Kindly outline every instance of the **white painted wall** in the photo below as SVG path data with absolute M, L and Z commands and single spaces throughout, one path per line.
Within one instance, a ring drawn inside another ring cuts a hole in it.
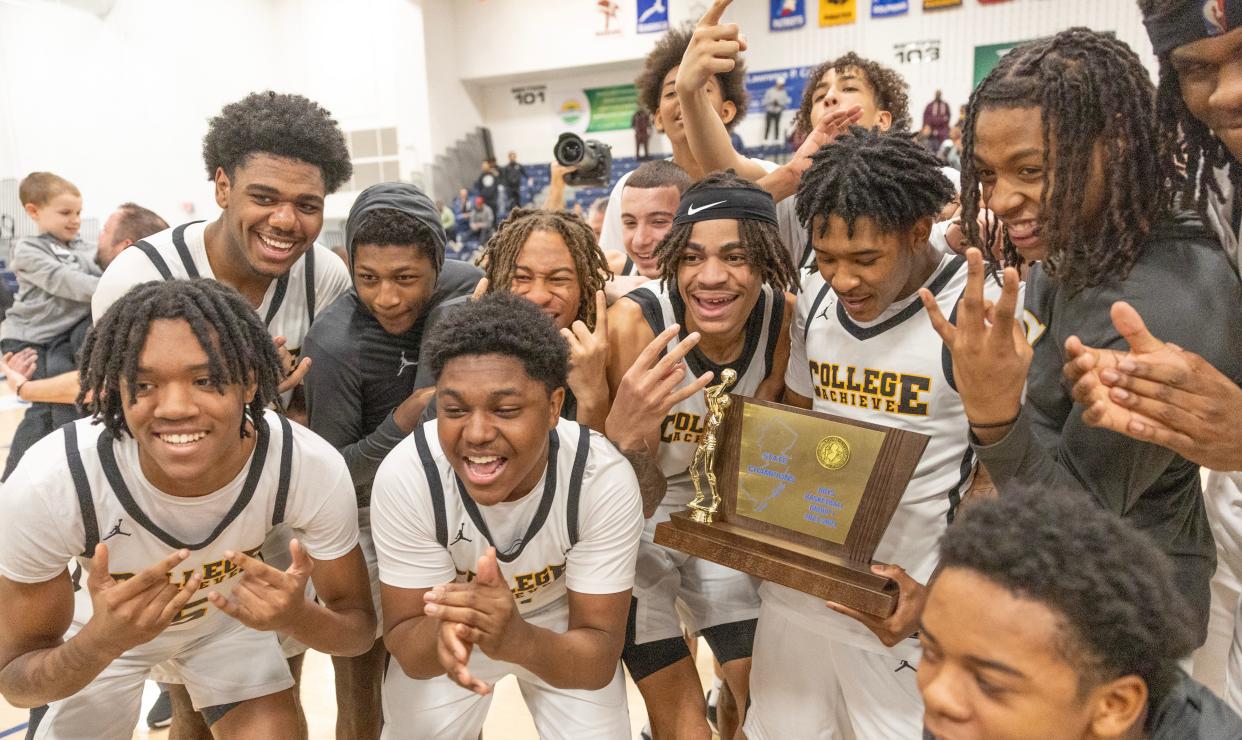
M 55 2 L 0 4 L 0 176 L 20 177 L 34 169 L 55 171 L 75 182 L 83 190 L 85 215 L 103 217 L 121 201 L 133 200 L 156 210 L 173 222 L 188 218 L 181 204 L 192 204 L 195 218 L 214 218 L 216 209 L 201 157 L 201 141 L 209 119 L 225 104 L 257 89 L 302 93 L 326 106 L 346 130 L 398 126 L 402 174 L 421 173 L 432 157 L 421 7 L 407 0 L 373 0 L 345 3 L 328 0 L 118 0 L 104 17 Z M 344 216 L 353 196 L 344 192 L 329 199 L 328 216 Z

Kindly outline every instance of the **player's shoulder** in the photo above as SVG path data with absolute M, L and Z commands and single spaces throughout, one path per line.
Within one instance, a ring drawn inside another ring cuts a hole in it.
M 312 348 L 339 358 L 353 356 L 359 340 L 358 333 L 353 329 L 355 321 L 364 311 L 354 291 L 348 290 L 318 312 L 306 335 L 302 349 L 303 355 L 312 352 Z
M 269 434 L 274 438 L 281 437 L 284 445 L 283 435 L 286 423 L 291 435 L 291 449 L 293 453 L 293 463 L 300 471 L 308 471 L 315 476 L 339 475 L 342 471 L 348 472 L 345 461 L 337 449 L 315 432 L 298 422 L 286 417 L 282 420 L 279 412 L 269 409 L 264 412 Z M 319 479 L 326 485 L 331 479 L 326 477 Z M 299 477 L 305 477 L 307 473 L 302 472 Z
M 423 423 L 389 451 L 377 470 L 372 490 L 383 488 L 403 490 L 421 489 L 426 487 L 426 473 L 423 458 L 423 451 L 420 447 L 420 436 L 426 447 L 426 453 L 438 471 L 447 462 L 439 443 L 437 419 L 433 418 Z
M 70 447 L 65 440 L 70 433 L 76 438 L 72 448 L 76 450 L 89 477 L 89 472 L 99 468 L 98 441 L 104 426 L 95 423 L 90 419 L 79 419 L 58 429 L 39 440 L 25 452 L 5 487 L 5 495 L 21 495 L 46 496 L 55 491 L 75 491 L 67 454 Z

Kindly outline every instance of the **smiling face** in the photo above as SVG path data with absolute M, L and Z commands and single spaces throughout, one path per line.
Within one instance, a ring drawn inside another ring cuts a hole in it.
M 1041 602 L 1019 597 L 1010 590 L 971 570 L 947 567 L 934 581 L 923 614 L 919 633 L 924 652 L 916 676 L 925 707 L 924 727 L 938 740 L 1018 740 L 1028 738 L 1052 740 L 1086 740 L 1094 738 L 1142 737 L 1142 713 L 1146 703 L 1145 688 L 1136 676 L 1125 677 L 1093 686 L 1084 686 L 1076 668 L 1060 653 L 1066 644 L 1062 618 Z
M 654 188 L 643 188 L 627 187 L 623 189 L 621 201 L 624 251 L 634 262 L 638 270 L 644 277 L 655 279 L 661 275 L 655 255 L 655 249 L 672 227 L 674 217 L 680 201 L 680 193 L 675 186 Z
M 208 355 L 184 319 L 159 319 L 152 322 L 138 361 L 136 392 L 132 397 L 122 381 L 121 390 L 125 422 L 137 442 L 142 472 L 151 484 L 170 495 L 191 496 L 205 495 L 221 488 L 240 472 L 254 446 L 254 437 L 240 438 L 244 406 L 254 398 L 256 387 L 231 384 L 218 389 L 211 383 Z
M 975 124 L 974 167 L 981 186 L 983 202 L 1003 223 L 1010 240 L 1027 263 L 1045 258 L 1048 246 L 1043 240 L 1041 197 L 1046 187 L 1051 192 L 1054 185 L 1053 173 L 1045 170 L 1041 111 L 1035 107 L 1017 108 L 987 108 L 978 113 Z M 1102 208 L 1104 200 L 1103 147 L 1097 143 L 1086 184 L 1079 200 L 1084 216 L 1090 217 Z
M 231 179 L 221 167 L 216 173 L 216 200 L 223 211 L 224 232 L 234 263 L 245 266 L 254 274 L 274 279 L 287 274 L 300 257 L 311 248 L 322 227 L 325 190 L 322 174 L 318 167 L 301 161 L 258 152 L 237 166 Z
M 548 432 L 556 427 L 565 392 L 560 387 L 550 392 L 545 384 L 531 377 L 518 359 L 509 355 L 490 354 L 457 357 L 446 362 L 437 381 L 438 433 L 441 446 L 472 499 L 484 506 L 519 499 L 530 493 L 543 475 L 547 460 Z
M 918 246 L 927 244 L 932 218 L 921 219 L 909 232 L 882 232 L 871 218 L 860 218 L 855 221 L 853 238 L 849 236 L 846 222 L 838 216 L 829 216 L 826 232 L 821 237 L 818 222 L 813 230 L 812 244 L 819 273 L 833 289 L 846 312 L 854 321 L 872 321 L 894 302 L 910 296 L 925 282 L 929 275 L 924 262 L 918 259 Z
M 686 142 L 680 106 L 675 87 L 677 72 L 680 66 L 675 66 L 667 72 L 663 79 L 659 106 L 655 114 L 654 123 L 657 130 L 665 133 L 673 144 L 679 147 Z M 711 76 L 704 88 L 713 108 L 725 124 L 731 123 L 737 112 L 734 102 L 725 101 L 717 77 Z
M 1219 36 L 1198 41 L 1178 47 L 1171 52 L 1170 61 L 1176 71 L 1183 99 L 1189 112 L 1211 129 L 1212 133 L 1224 143 L 1235 161 L 1242 162 L 1242 27 Z
M 535 303 L 553 320 L 558 329 L 569 328 L 578 317 L 581 304 L 582 289 L 575 263 L 568 247 L 560 234 L 548 231 L 533 231 L 527 239 L 516 260 L 510 291 Z
M 353 267 L 355 287 L 360 301 L 365 305 L 387 333 L 394 335 L 404 334 L 416 323 L 434 290 L 437 274 L 431 261 L 421 248 L 415 245 L 388 245 L 380 246 L 364 244 L 356 248 Z
M 81 224 L 82 199 L 80 195 L 70 192 L 61 192 L 39 207 L 29 203 L 25 209 L 35 222 L 41 233 L 47 233 L 63 242 L 69 242 L 78 237 Z
M 740 238 L 739 223 L 735 218 L 694 222 L 690 237 L 679 258 L 676 272 L 678 289 L 686 307 L 686 329 L 711 337 L 739 337 L 758 300 L 761 289 L 761 273 L 751 265 Z
M 891 112 L 878 110 L 875 89 L 864 73 L 856 67 L 848 67 L 838 73 L 835 69 L 827 70 L 813 89 L 810 113 L 810 121 L 813 129 L 824 116 L 833 111 L 858 105 L 862 108 L 861 116 L 857 124 L 865 128 L 879 127 L 881 131 L 886 131 L 893 125 Z

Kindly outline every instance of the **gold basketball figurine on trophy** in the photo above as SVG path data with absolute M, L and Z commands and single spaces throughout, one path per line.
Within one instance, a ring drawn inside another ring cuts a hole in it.
M 717 446 L 717 432 L 731 403 L 731 399 L 727 391 L 736 381 L 737 375 L 733 369 L 726 369 L 721 372 L 719 384 L 705 388 L 704 395 L 707 407 L 707 415 L 702 436 L 688 471 L 695 491 L 695 496 L 689 504 L 694 522 L 712 523 L 721 501 L 715 470 L 715 461 Z M 704 493 L 701 487 L 701 478 L 700 467 L 705 474 L 711 497 L 710 503 L 704 507 Z

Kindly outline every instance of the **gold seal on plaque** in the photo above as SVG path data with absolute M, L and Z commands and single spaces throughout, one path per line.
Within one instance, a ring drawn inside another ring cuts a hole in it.
M 831 436 L 821 439 L 816 449 L 816 458 L 822 467 L 829 470 L 838 470 L 844 467 L 849 463 L 851 455 L 851 447 L 847 440 L 839 436 Z

